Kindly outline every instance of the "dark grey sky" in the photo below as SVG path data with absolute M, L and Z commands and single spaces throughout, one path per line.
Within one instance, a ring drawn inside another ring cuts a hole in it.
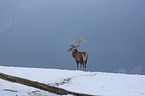
M 75 60 L 72 58 L 71 53 L 67 52 L 67 49 L 69 49 L 69 43 L 76 41 L 83 37 L 87 41 L 78 48 L 79 51 L 85 51 L 88 53 L 89 57 L 87 66 L 87 70 L 92 71 L 118 72 L 137 73 L 145 74 L 145 0 L 0 0 L 0 65 L 20 66 L 39 67 L 51 68 L 72 69 L 76 69 Z

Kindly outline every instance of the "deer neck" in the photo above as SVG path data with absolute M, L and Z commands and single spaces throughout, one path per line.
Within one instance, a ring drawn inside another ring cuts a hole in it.
M 72 53 L 72 55 L 75 59 L 75 54 L 78 52 L 76 48 Z

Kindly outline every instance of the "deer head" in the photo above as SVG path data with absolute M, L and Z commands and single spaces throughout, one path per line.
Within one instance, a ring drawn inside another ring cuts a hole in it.
M 74 46 L 73 44 L 69 44 L 70 47 L 73 47 L 68 50 L 66 51 L 70 52 L 74 52 L 77 48 L 78 47 L 87 40 L 82 40 L 84 39 L 80 40 L 76 43 L 74 41 Z

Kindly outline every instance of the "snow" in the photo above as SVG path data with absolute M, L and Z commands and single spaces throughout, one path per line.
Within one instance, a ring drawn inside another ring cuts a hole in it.
M 87 72 L 72 70 L 49 69 L 38 68 L 34 68 L 14 67 L 10 67 L 0 66 L 0 73 L 2 73 L 27 79 L 34 81 L 38 81 L 38 82 L 47 84 L 55 86 L 71 91 L 81 93 L 96 95 L 103 96 L 145 96 L 145 75 L 135 75 L 125 74 L 113 73 L 93 72 Z M 58 96 L 58 95 L 41 90 L 31 87 L 30 87 L 20 84 L 10 82 L 0 79 L 0 96 Z

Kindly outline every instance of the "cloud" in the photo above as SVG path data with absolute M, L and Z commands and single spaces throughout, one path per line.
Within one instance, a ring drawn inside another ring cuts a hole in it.
M 122 73 L 127 73 L 127 72 L 126 68 L 121 68 L 117 70 L 119 71 L 117 72 Z
M 141 66 L 140 65 L 136 67 L 135 66 L 132 70 L 132 73 L 141 74 L 143 70 Z

